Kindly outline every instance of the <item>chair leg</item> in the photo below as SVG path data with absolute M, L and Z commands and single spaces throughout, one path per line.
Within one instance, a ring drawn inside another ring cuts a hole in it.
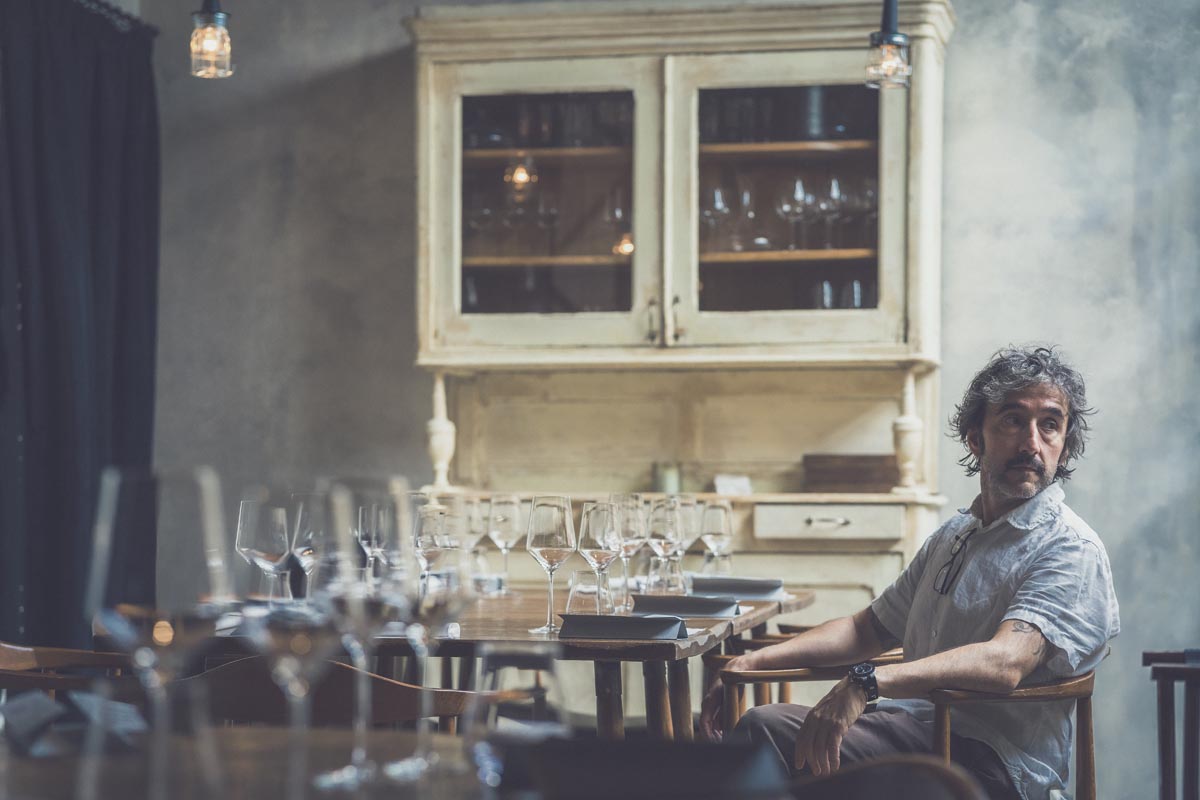
M 1175 718 L 1174 681 L 1160 677 L 1157 681 L 1157 713 L 1159 761 L 1160 800 L 1176 800 L 1175 768 Z
M 1186 681 L 1184 689 L 1183 762 L 1183 798 L 1200 798 L 1200 685 Z
M 1077 700 L 1076 713 L 1077 732 L 1076 736 L 1077 758 L 1077 789 L 1076 800 L 1096 800 L 1097 795 L 1096 786 L 1094 741 L 1091 697 L 1082 697 Z
M 948 765 L 951 761 L 950 746 L 950 707 L 946 705 L 935 705 L 935 717 L 934 750 Z
M 741 717 L 741 702 L 742 686 L 735 684 L 726 684 L 723 688 L 724 695 L 722 709 L 724 718 L 723 723 L 723 730 L 726 735 L 732 732 Z
M 778 684 L 778 703 L 792 703 L 791 685 L 789 682 L 783 681 Z
M 756 683 L 754 686 L 754 706 L 764 706 L 770 704 L 770 685 L 765 683 Z

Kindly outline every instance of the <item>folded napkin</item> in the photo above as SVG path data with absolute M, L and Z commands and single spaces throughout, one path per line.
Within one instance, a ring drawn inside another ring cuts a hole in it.
M 124 752 L 136 749 L 139 737 L 149 729 L 136 706 L 106 699 L 93 693 L 78 691 L 64 692 L 64 700 L 56 701 L 41 691 L 31 691 L 20 695 L 0 706 L 0 713 L 4 718 L 4 733 L 11 751 L 19 755 L 34 757 L 46 757 L 76 754 L 81 750 L 88 731 L 97 727 L 103 732 L 103 747 L 105 752 Z
M 683 620 L 678 616 L 658 615 L 624 616 L 604 615 L 560 614 L 563 624 L 559 635 L 559 639 L 619 639 L 642 640 L 671 640 L 688 638 L 688 630 Z
M 785 598 L 788 594 L 784 591 L 782 579 L 751 578 L 740 577 L 692 575 L 693 590 L 694 594 L 711 595 L 730 595 L 740 600 L 776 600 Z
M 734 596 L 670 595 L 652 595 L 634 594 L 633 614 L 666 614 L 684 617 L 729 618 L 737 616 L 741 611 Z

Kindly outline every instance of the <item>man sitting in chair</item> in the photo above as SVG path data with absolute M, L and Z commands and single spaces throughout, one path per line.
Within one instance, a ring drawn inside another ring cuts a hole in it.
M 1109 640 L 1119 632 L 1118 611 L 1107 554 L 1097 534 L 1065 504 L 1062 485 L 1072 474 L 1069 463 L 1084 452 L 1089 409 L 1082 377 L 1051 348 L 1000 350 L 972 381 L 952 420 L 953 434 L 970 450 L 959 463 L 981 479 L 979 497 L 930 536 L 898 579 L 867 608 L 853 616 L 832 620 L 782 643 L 736 657 L 726 669 L 755 670 L 857 664 L 815 707 L 781 704 L 753 708 L 739 721 L 735 734 L 772 745 L 789 768 L 824 776 L 847 764 L 893 753 L 930 753 L 933 747 L 933 706 L 927 695 L 937 687 L 1000 692 L 1093 670 L 1106 654 Z M 951 758 L 974 774 L 992 799 L 1040 800 L 1065 787 L 1072 741 L 1071 700 L 1017 706 L 1001 702 L 955 708 Z M 720 739 L 722 694 L 719 680 L 705 696 L 700 726 L 707 738 Z M 903 642 L 904 662 L 885 665 L 859 664 Z M 876 697 L 892 698 L 874 706 Z

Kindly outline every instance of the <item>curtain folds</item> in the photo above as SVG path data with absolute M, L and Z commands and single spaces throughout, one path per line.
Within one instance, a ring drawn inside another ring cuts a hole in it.
M 0 639 L 43 645 L 90 646 L 90 629 L 82 614 L 91 548 L 91 529 L 100 469 L 108 463 L 149 466 L 152 446 L 159 223 L 159 134 L 152 58 L 154 30 L 96 0 L 0 0 L 0 538 Z M 154 542 L 124 542 L 129 568 L 154 580 Z

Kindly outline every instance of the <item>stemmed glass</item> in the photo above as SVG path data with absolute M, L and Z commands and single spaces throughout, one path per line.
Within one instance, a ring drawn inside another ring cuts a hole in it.
M 816 211 L 817 217 L 825 222 L 825 240 L 824 247 L 828 249 L 835 247 L 835 223 L 842 214 L 846 199 L 841 186 L 841 181 L 837 175 L 831 174 L 827 182 L 815 197 Z
M 291 551 L 287 508 L 276 504 L 269 491 L 264 489 L 251 493 L 249 499 L 242 500 L 239 506 L 235 545 L 237 551 L 247 563 L 258 567 L 262 572 L 262 577 L 268 602 L 290 598 L 288 578 L 289 555 Z
M 504 585 L 497 594 L 503 596 L 513 596 L 517 594 L 510 589 L 509 553 L 525 535 L 525 528 L 521 522 L 521 504 L 519 498 L 514 495 L 501 494 L 493 496 L 490 501 L 487 528 L 489 537 L 502 553 L 504 568 Z
M 700 200 L 700 218 L 708 230 L 706 238 L 706 251 L 720 251 L 723 243 L 721 237 L 724 227 L 732 212 L 729 200 L 729 193 L 721 180 L 715 176 L 706 181 L 702 186 Z
M 529 521 L 526 543 L 526 548 L 548 574 L 549 590 L 546 624 L 529 632 L 549 636 L 559 633 L 560 627 L 554 623 L 554 573 L 576 550 L 576 538 L 570 498 L 563 496 L 539 496 L 534 498 Z
M 328 582 L 320 580 L 313 599 L 330 613 L 341 634 L 341 641 L 357 671 L 353 751 L 349 765 L 318 776 L 314 784 L 321 790 L 352 791 L 374 782 L 378 774 L 376 765 L 367 758 L 366 739 L 370 718 L 370 661 L 375 649 L 375 637 L 383 627 L 394 621 L 408 623 L 415 612 L 417 580 L 411 534 L 407 526 L 409 520 L 407 482 L 399 476 L 379 480 L 329 481 L 329 490 L 347 499 L 333 508 L 336 512 L 332 522 L 336 551 L 336 567 Z M 381 554 L 379 575 L 373 576 L 360 566 L 361 548 L 356 531 L 358 515 L 362 508 L 376 508 L 371 550 Z
M 681 508 L 677 499 L 670 498 L 655 503 L 651 511 L 648 524 L 648 544 L 664 566 L 667 574 L 662 577 L 669 587 L 677 583 L 673 572 L 676 568 L 673 557 L 679 550 L 683 537 L 683 524 Z
M 619 513 L 615 504 L 607 502 L 588 502 L 583 505 L 579 534 L 579 551 L 596 575 L 596 614 L 602 613 L 601 598 L 606 594 L 611 597 L 608 586 L 607 571 L 612 562 L 620 556 L 622 543 L 619 525 Z
M 614 229 L 614 236 L 612 241 L 616 243 L 613 247 L 614 253 L 619 248 L 623 235 L 629 232 L 630 228 L 629 217 L 630 212 L 626 200 L 627 192 L 624 186 L 618 184 L 612 187 L 606 195 L 602 216 L 604 222 Z
M 621 547 L 620 557 L 622 561 L 624 581 L 622 597 L 622 610 L 628 611 L 632 610 L 631 572 L 628 564 L 647 542 L 646 523 L 642 498 L 639 493 L 611 494 L 608 498 L 617 508 Z
M 554 254 L 554 236 L 558 223 L 559 215 L 558 200 L 554 191 L 543 186 L 539 190 L 535 213 L 535 220 L 537 224 L 546 234 L 546 250 L 548 254 Z
M 771 248 L 771 240 L 761 228 L 761 224 L 756 207 L 756 191 L 750 175 L 743 173 L 736 173 L 735 180 L 738 203 L 738 214 L 735 226 L 734 234 L 731 238 L 731 251 L 743 251 L 748 249 L 763 250 Z
M 219 479 L 213 469 L 205 467 L 175 471 L 119 470 L 110 466 L 102 472 L 93 539 L 93 555 L 85 603 L 86 616 L 101 626 L 115 646 L 131 654 L 137 674 L 147 694 L 154 732 L 151 740 L 149 796 L 154 800 L 166 798 L 167 750 L 171 729 L 166 684 L 185 672 L 215 634 L 218 617 L 233 606 Z M 155 543 L 169 543 L 172 568 L 171 581 L 157 584 L 143 580 L 129 568 L 132 555 L 144 548 L 154 551 Z M 194 709 L 199 712 L 206 707 L 201 696 L 193 696 Z
M 776 199 L 775 207 L 777 214 L 789 224 L 790 239 L 788 249 L 793 250 L 797 249 L 797 240 L 796 231 L 798 226 L 800 231 L 800 249 L 807 249 L 807 238 L 805 224 L 813 215 L 815 199 L 807 190 L 804 178 L 797 174 L 782 187 Z
M 341 638 L 326 603 L 307 601 L 275 603 L 265 606 L 243 605 L 243 622 L 245 633 L 252 645 L 267 658 L 272 678 L 287 697 L 290 723 L 289 740 L 288 796 L 294 798 L 304 797 L 307 772 L 305 738 L 310 716 L 310 690 L 327 668 L 327 660 L 340 650 Z M 296 504 L 298 522 L 291 548 L 308 577 L 306 597 L 326 578 L 326 585 L 337 576 L 321 576 L 318 570 L 335 571 L 339 563 L 326 550 L 327 540 L 324 535 L 336 513 L 333 507 L 340 503 L 348 519 L 349 505 L 346 497 L 332 493 L 302 495 Z
M 701 516 L 700 537 L 711 554 L 713 571 L 717 574 L 728 574 L 731 570 L 731 552 L 733 544 L 732 527 L 732 512 L 730 503 L 724 499 L 707 503 Z

